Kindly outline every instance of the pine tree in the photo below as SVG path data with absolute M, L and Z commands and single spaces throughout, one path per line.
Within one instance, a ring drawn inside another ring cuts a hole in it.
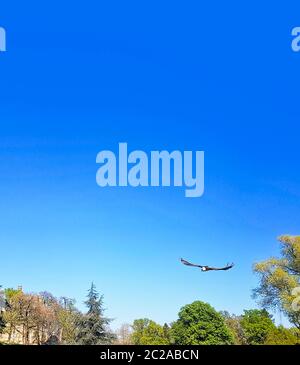
M 77 343 L 83 345 L 92 345 L 107 344 L 111 343 L 115 336 L 109 330 L 108 326 L 111 321 L 109 318 L 104 317 L 103 299 L 103 295 L 99 296 L 99 295 L 93 282 L 87 296 L 87 300 L 85 303 L 88 309 L 87 313 L 80 318 L 78 324 Z

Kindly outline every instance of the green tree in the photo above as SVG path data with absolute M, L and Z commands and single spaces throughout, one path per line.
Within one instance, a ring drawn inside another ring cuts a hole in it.
M 287 235 L 279 237 L 279 241 L 281 246 L 281 257 L 277 258 L 270 258 L 267 260 L 254 265 L 254 272 L 258 274 L 260 282 L 258 287 L 254 291 L 254 296 L 259 302 L 262 307 L 268 309 L 278 309 L 287 315 L 288 319 L 300 330 L 300 311 L 295 309 L 295 304 L 299 303 L 299 294 L 297 300 L 297 293 L 293 292 L 294 289 L 300 286 L 300 236 L 289 236 Z
M 76 344 L 77 324 L 80 320 L 82 315 L 75 306 L 75 300 L 65 297 L 61 297 L 59 302 L 60 304 L 57 314 L 57 318 L 59 325 L 60 330 L 60 334 L 59 339 L 61 343 L 66 344 Z
M 299 339 L 297 337 L 294 333 L 293 330 L 282 327 L 284 326 L 280 326 L 275 328 L 274 328 L 269 331 L 264 344 L 269 345 L 295 345 L 299 343 Z
M 171 330 L 170 326 L 166 323 L 163 325 L 163 329 L 164 337 L 168 342 L 169 343 L 170 343 L 171 337 Z
M 77 325 L 78 328 L 76 338 L 76 342 L 79 344 L 86 345 L 109 344 L 115 338 L 113 334 L 109 331 L 108 326 L 111 320 L 105 317 L 104 318 L 103 300 L 103 296 L 99 296 L 94 284 L 92 284 L 87 296 L 88 299 L 85 303 L 88 309 L 87 313 L 79 318 Z
M 22 289 L 20 288 L 16 289 L 10 288 L 8 288 L 4 290 L 4 294 L 7 301 L 8 302 L 15 296 L 21 293 L 22 293 Z
M 208 304 L 200 301 L 196 301 L 191 304 L 184 306 L 179 313 L 179 318 L 172 326 L 172 335 L 174 343 L 180 345 L 196 345 L 201 344 L 205 345 L 226 344 L 234 344 L 234 339 L 232 334 L 225 324 L 224 317 Z
M 169 344 L 169 341 L 165 331 L 166 329 L 155 322 L 151 320 L 147 319 L 139 319 L 135 320 L 132 326 L 133 331 L 131 337 L 133 344 L 138 345 L 165 345 Z
M 290 328 L 290 332 L 297 338 L 297 344 L 300 344 L 300 330 L 298 328 L 294 327 L 292 328 Z
M 270 332 L 276 329 L 276 327 L 272 320 L 272 318 L 268 312 L 264 309 L 262 310 L 254 309 L 252 310 L 245 310 L 240 322 L 243 329 L 244 334 L 247 344 L 251 345 L 255 345 L 264 344 Z

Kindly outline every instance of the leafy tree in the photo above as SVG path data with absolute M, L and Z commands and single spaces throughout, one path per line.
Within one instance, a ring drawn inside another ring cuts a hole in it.
M 175 344 L 182 345 L 197 345 L 201 344 L 205 345 L 228 344 L 233 344 L 234 340 L 233 336 L 229 329 L 226 327 L 224 319 L 221 314 L 208 304 L 200 301 L 196 301 L 191 304 L 184 306 L 179 313 L 179 318 L 172 326 L 172 336 Z
M 165 329 L 154 321 L 147 319 L 139 319 L 135 320 L 132 326 L 133 331 L 131 336 L 133 344 L 138 345 L 165 345 L 169 344 L 169 340 L 166 336 Z
M 38 297 L 30 294 L 26 294 L 21 291 L 12 292 L 10 289 L 8 297 L 8 310 L 4 312 L 4 318 L 8 325 L 7 327 L 8 335 L 8 340 L 10 343 L 11 338 L 14 333 L 19 333 L 22 338 L 22 344 L 29 344 L 30 340 L 30 333 L 34 331 L 39 331 L 39 324 L 38 320 L 41 314 L 39 310 L 40 309 Z M 45 315 L 44 320 L 47 319 Z
M 65 344 L 76 344 L 77 325 L 82 315 L 75 306 L 75 300 L 65 297 L 61 297 L 59 301 L 60 306 L 57 314 L 57 318 L 59 325 L 60 330 L 59 335 L 60 343 Z
M 294 345 L 299 344 L 299 340 L 292 330 L 290 329 L 284 328 L 283 326 L 279 326 L 279 327 L 274 328 L 269 331 L 265 342 L 264 344 L 269 345 Z
M 64 297 L 59 300 L 48 292 L 42 292 L 38 294 L 26 294 L 22 290 L 6 289 L 5 294 L 6 309 L 3 313 L 3 318 L 6 324 L 5 331 L 5 339 L 10 343 L 14 342 L 25 344 L 53 344 L 57 343 L 68 344 L 93 344 L 110 343 L 113 337 L 108 330 L 107 325 L 111 321 L 103 316 L 103 296 L 99 297 L 94 285 L 91 286 L 86 303 L 89 311 L 84 315 L 76 309 L 74 300 Z
M 88 309 L 87 313 L 79 318 L 77 324 L 78 328 L 77 330 L 76 341 L 78 344 L 87 345 L 107 344 L 111 343 L 115 336 L 108 330 L 108 326 L 111 320 L 103 316 L 104 311 L 103 306 L 103 296 L 99 296 L 94 284 L 92 284 L 87 296 L 87 300 L 85 303 Z
M 132 327 L 132 336 L 131 334 L 133 344 L 138 345 L 142 344 L 141 343 L 141 339 L 143 338 L 143 334 L 145 330 L 149 324 L 150 320 L 146 318 L 142 319 L 140 319 L 134 320 Z
M 300 330 L 298 328 L 294 327 L 289 329 L 292 334 L 297 338 L 297 344 L 300 344 Z
M 19 294 L 22 293 L 22 289 L 18 288 L 19 289 L 7 288 L 4 290 L 4 294 L 7 301 L 9 302 L 14 296 Z
M 244 335 L 246 339 L 246 343 L 250 345 L 255 345 L 264 344 L 270 332 L 271 331 L 275 331 L 276 327 L 272 320 L 272 318 L 268 312 L 264 309 L 262 310 L 254 309 L 252 310 L 245 310 L 240 322 L 244 332 Z
M 45 292 L 38 294 L 27 294 L 20 290 L 9 289 L 5 291 L 6 295 L 6 309 L 3 315 L 6 322 L 6 326 L 5 330 L 8 336 L 8 343 L 15 342 L 25 344 L 34 343 L 38 344 L 47 343 L 53 343 L 53 341 L 47 341 L 51 338 L 63 343 L 74 343 L 75 331 L 74 325 L 75 319 L 71 322 L 70 318 L 76 310 L 73 305 L 71 314 L 71 308 L 63 307 L 59 302 L 51 293 Z M 69 313 L 63 315 L 64 311 Z M 73 325 L 72 330 L 69 328 Z
M 163 328 L 164 338 L 167 339 L 168 343 L 170 343 L 171 339 L 171 329 L 170 327 L 166 322 L 163 326 Z
M 71 309 L 69 310 L 61 307 L 59 311 L 58 310 L 57 318 L 59 325 L 60 330 L 59 335 L 59 339 L 62 344 L 76 344 L 77 328 L 77 323 L 81 321 L 82 315 L 77 309 Z
M 260 281 L 259 287 L 254 290 L 254 297 L 258 299 L 262 307 L 268 309 L 278 309 L 287 315 L 290 321 L 300 330 L 300 311 L 295 309 L 294 304 L 298 300 L 295 293 L 292 290 L 300 286 L 300 236 L 287 236 L 289 235 L 279 237 L 279 241 L 281 246 L 281 258 L 271 258 L 265 261 L 255 264 L 254 271 L 258 274 Z

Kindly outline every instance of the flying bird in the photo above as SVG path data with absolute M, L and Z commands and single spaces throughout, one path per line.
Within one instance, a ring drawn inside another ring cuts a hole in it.
M 223 270 L 223 271 L 231 269 L 234 265 L 232 262 L 232 264 L 228 264 L 224 267 L 220 268 L 218 268 L 207 266 L 195 264 L 193 264 L 181 258 L 182 265 L 183 264 L 187 266 L 197 267 L 201 269 L 201 271 L 205 272 L 208 271 L 218 271 Z

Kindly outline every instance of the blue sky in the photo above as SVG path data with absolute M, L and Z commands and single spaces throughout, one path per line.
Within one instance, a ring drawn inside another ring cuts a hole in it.
M 239 313 L 255 305 L 250 292 L 258 282 L 252 272 L 252 263 L 278 253 L 277 236 L 284 233 L 299 234 L 300 175 L 299 170 L 299 113 L 300 54 L 291 51 L 291 28 L 300 26 L 299 3 L 292 1 L 283 4 L 255 1 L 242 4 L 236 1 L 217 1 L 200 5 L 198 1 L 106 2 L 92 1 L 78 2 L 52 0 L 45 3 L 30 1 L 1 3 L 0 24 L 7 32 L 7 53 L 0 53 L 0 239 L 1 250 L 0 283 L 7 287 L 21 286 L 30 291 L 47 290 L 58 296 L 65 295 L 75 298 L 80 309 L 91 280 L 104 295 L 107 314 L 115 319 L 113 327 L 140 317 L 149 317 L 161 323 L 175 320 L 180 307 L 195 300 L 207 301 L 217 308 Z M 205 195 L 199 199 L 186 199 L 182 190 L 161 188 L 99 188 L 95 181 L 97 152 L 106 149 L 117 150 L 118 142 L 127 142 L 130 150 L 205 150 Z M 229 261 L 237 263 L 235 269 L 229 272 L 204 274 L 179 264 L 180 257 L 204 264 L 222 265 Z

